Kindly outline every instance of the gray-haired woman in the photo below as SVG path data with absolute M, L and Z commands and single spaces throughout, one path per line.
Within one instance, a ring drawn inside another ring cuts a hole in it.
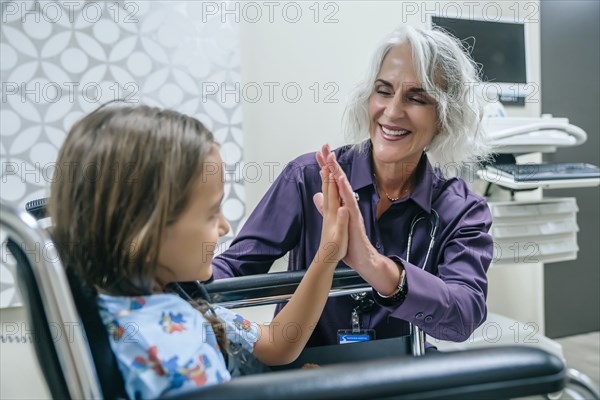
M 214 276 L 218 278 L 267 272 L 274 260 L 289 252 L 289 270 L 305 269 L 315 257 L 320 238 L 322 197 L 318 170 L 328 166 L 337 178 L 342 198 L 350 206 L 349 243 L 348 253 L 343 262 L 357 271 L 373 288 L 372 297 L 375 303 L 369 308 L 361 307 L 359 339 L 375 335 L 378 339 L 408 334 L 410 322 L 437 339 L 464 341 L 486 318 L 487 271 L 492 257 L 491 216 L 484 199 L 473 193 L 462 179 L 452 176 L 466 163 L 484 160 L 488 151 L 480 125 L 482 102 L 476 93 L 478 80 L 476 66 L 458 40 L 443 31 L 403 27 L 390 34 L 376 52 L 366 79 L 357 88 L 346 112 L 346 130 L 354 144 L 331 151 L 327 145 L 316 154 L 306 154 L 291 162 L 268 191 L 228 250 L 214 259 Z M 330 298 L 323 314 L 312 335 L 309 346 L 339 343 L 342 339 L 341 333 L 353 327 L 351 316 L 358 302 L 350 297 Z

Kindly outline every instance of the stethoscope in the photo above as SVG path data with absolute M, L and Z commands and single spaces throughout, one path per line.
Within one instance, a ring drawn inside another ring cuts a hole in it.
M 428 216 L 423 210 L 414 217 L 411 223 L 407 241 L 407 245 L 406 262 L 410 262 L 410 255 L 413 235 L 415 227 L 419 222 L 427 219 L 429 223 L 429 234 L 430 240 L 425 258 L 421 267 L 422 270 L 425 270 L 431 252 L 435 244 L 436 233 L 439 226 L 439 215 L 436 210 L 432 208 Z M 425 346 L 426 336 L 423 330 L 417 326 L 410 323 L 410 328 L 412 339 L 412 352 L 414 356 L 421 356 L 425 354 Z
M 424 271 L 428 262 L 432 250 L 434 246 L 440 218 L 438 212 L 432 208 L 429 214 L 423 211 L 420 212 L 412 219 L 407 239 L 407 247 L 405 261 L 410 263 L 411 249 L 415 227 L 422 221 L 427 221 L 429 229 L 429 237 L 430 239 L 425 258 L 420 268 Z M 420 356 L 425 354 L 425 333 L 418 327 L 410 323 L 410 327 L 412 339 L 412 352 L 414 356 Z M 357 329 L 359 325 L 358 311 L 364 311 L 372 305 L 374 301 L 366 299 L 366 292 L 351 295 L 352 298 L 360 302 L 358 306 L 352 311 L 352 320 L 353 330 Z
M 431 252 L 434 246 L 435 242 L 435 238 L 439 224 L 439 215 L 437 211 L 432 208 L 430 214 L 428 215 L 423 211 L 417 214 L 413 219 L 411 223 L 407 241 L 407 246 L 406 261 L 410 263 L 410 258 L 411 248 L 414 230 L 416 225 L 423 220 L 428 219 L 430 229 L 429 233 L 430 241 L 425 258 L 421 267 L 424 270 L 426 266 Z

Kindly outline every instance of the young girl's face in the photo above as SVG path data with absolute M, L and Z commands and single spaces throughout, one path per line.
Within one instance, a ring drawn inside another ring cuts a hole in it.
M 189 203 L 177 221 L 166 227 L 161 244 L 158 263 L 157 278 L 162 283 L 181 281 L 207 280 L 212 276 L 212 270 L 211 263 L 218 239 L 229 231 L 229 226 L 221 211 L 221 203 L 224 195 L 222 161 L 216 146 L 205 161 L 203 173 L 197 182 L 190 197 Z

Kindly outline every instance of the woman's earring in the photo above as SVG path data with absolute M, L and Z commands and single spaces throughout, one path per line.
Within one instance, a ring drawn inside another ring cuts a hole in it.
M 423 152 L 427 152 L 429 150 L 429 146 L 425 146 L 423 149 Z

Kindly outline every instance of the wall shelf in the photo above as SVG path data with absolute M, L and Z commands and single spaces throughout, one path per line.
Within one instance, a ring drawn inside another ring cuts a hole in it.
M 518 190 L 542 188 L 543 189 L 559 189 L 581 187 L 594 187 L 600 185 L 600 178 L 561 179 L 559 180 L 532 181 L 524 182 L 515 182 L 514 179 L 502 175 L 492 168 L 485 169 L 479 170 L 477 172 L 478 177 L 483 180 L 506 188 Z

